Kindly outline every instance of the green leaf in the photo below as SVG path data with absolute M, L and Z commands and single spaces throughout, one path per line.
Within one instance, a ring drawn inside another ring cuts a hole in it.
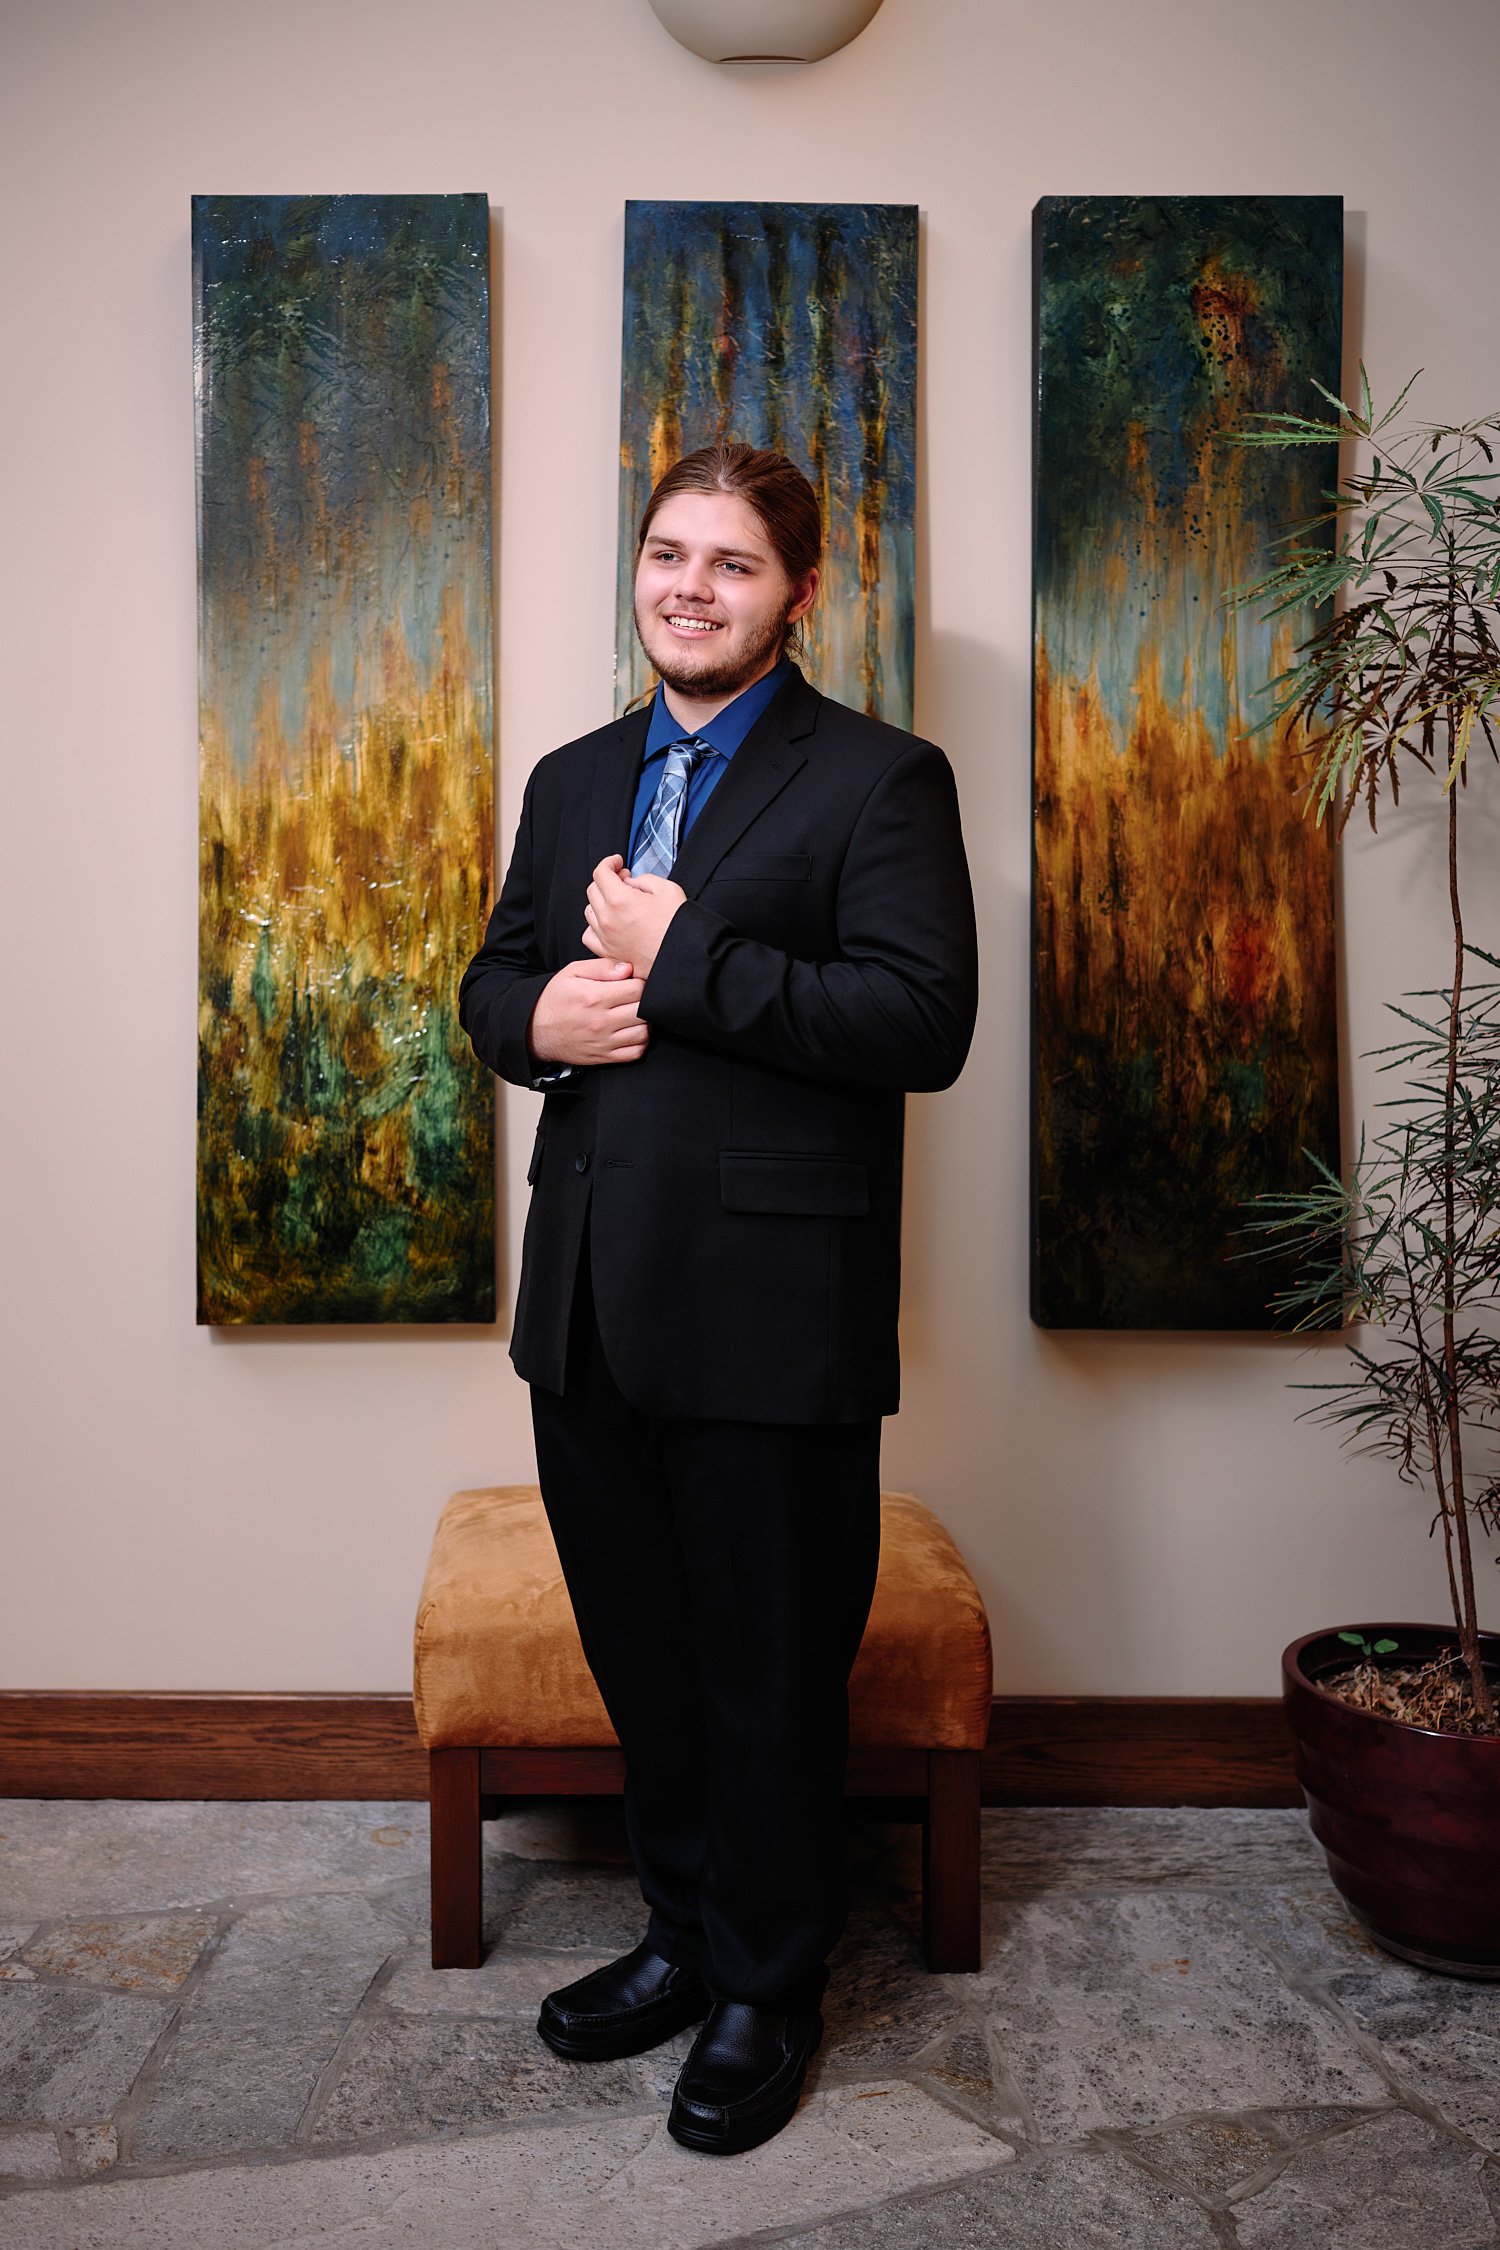
M 1340 442 L 1341 433 L 1333 428 L 1321 430 L 1315 425 L 1308 424 L 1304 430 L 1241 432 L 1228 433 L 1231 442 L 1242 445 L 1282 446 L 1286 445 L 1333 444 Z
M 1452 757 L 1447 776 L 1443 785 L 1446 794 L 1464 767 L 1473 727 L 1474 713 L 1472 706 L 1466 706 L 1461 716 Z
M 1348 1643 L 1365 1651 L 1368 1645 L 1364 1637 L 1351 1631 L 1341 1631 L 1337 1637 L 1342 1641 Z M 1324 1387 L 1322 1386 L 1297 1386 L 1301 1387 Z
M 1315 431 L 1327 435 L 1340 435 L 1339 425 L 1317 420 L 1307 416 L 1269 411 L 1251 411 L 1250 420 L 1307 431 Z
M 1419 368 L 1403 387 L 1393 404 L 1374 426 L 1375 429 L 1383 428 L 1395 418 L 1412 388 L 1424 370 Z
M 1358 413 L 1345 401 L 1312 379 L 1314 388 L 1331 403 L 1339 406 L 1348 423 L 1352 429 L 1362 435 L 1368 434 L 1370 425 L 1366 417 Z
M 1373 1654 L 1381 1655 L 1397 1651 L 1399 1645 L 1396 1639 L 1385 1637 L 1373 1642 Z

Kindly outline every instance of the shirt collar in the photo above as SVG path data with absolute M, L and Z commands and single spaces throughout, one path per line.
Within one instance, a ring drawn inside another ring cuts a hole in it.
M 726 759 L 731 758 L 793 670 L 791 659 L 783 658 L 770 672 L 747 688 L 705 725 L 696 730 L 696 738 L 707 743 Z M 684 740 L 684 730 L 668 709 L 662 689 L 658 687 L 652 706 L 644 753 L 646 759 L 663 753 L 670 744 Z

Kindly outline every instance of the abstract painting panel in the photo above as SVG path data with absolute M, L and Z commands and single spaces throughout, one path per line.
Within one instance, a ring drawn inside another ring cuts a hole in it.
M 1258 412 L 1319 410 L 1314 381 L 1339 387 L 1343 207 L 1338 197 L 1049 198 L 1036 206 L 1037 408 L 1035 464 L 1033 1318 L 1049 1328 L 1269 1328 L 1267 1269 L 1243 1259 L 1246 1198 L 1310 1183 L 1306 1149 L 1336 1167 L 1339 1151 L 1331 840 L 1300 809 L 1308 765 L 1295 736 L 1265 729 L 1266 686 L 1312 622 L 1295 614 L 1268 623 L 1223 596 L 1267 567 L 1270 541 L 1316 510 L 1334 469 L 1327 452 L 1240 449 L 1225 440 Z
M 679 455 L 719 439 L 784 450 L 809 475 L 822 501 L 826 540 L 822 586 L 807 628 L 807 673 L 823 693 L 908 728 L 913 718 L 917 209 L 906 205 L 631 202 L 626 210 L 616 679 L 621 710 L 649 687 L 654 677 L 633 632 L 632 585 L 638 524 L 654 482 Z
M 484 195 L 194 198 L 193 221 L 200 623 L 200 910 L 198 1318 L 208 1324 L 492 1321 L 495 1311 L 493 1089 L 456 1022 L 457 979 L 484 927 L 493 855 L 493 662 L 491 621 L 488 206 Z

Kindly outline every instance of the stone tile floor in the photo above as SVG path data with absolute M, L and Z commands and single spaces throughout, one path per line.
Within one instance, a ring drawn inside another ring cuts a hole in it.
M 485 1831 L 489 1958 L 479 1971 L 434 1973 L 427 1965 L 425 1807 L 414 1804 L 185 1804 L 0 1802 L 0 2250 L 651 2250 L 771 2243 L 844 2250 L 1466 2250 L 1500 2242 L 1500 1988 L 1435 1977 L 1390 1960 L 1365 1942 L 1340 1908 L 1300 1814 L 1244 1811 L 1019 1811 L 985 1815 L 985 1949 L 978 1975 L 929 1977 L 917 1952 L 916 1833 L 855 1818 L 856 1911 L 834 1966 L 826 2038 L 796 2120 L 770 2145 L 732 2161 L 690 2155 L 664 2135 L 664 2103 L 688 2037 L 638 2060 L 587 2067 L 554 2059 L 532 2029 L 540 1994 L 635 1941 L 641 1914 L 615 1805 L 515 1807 Z

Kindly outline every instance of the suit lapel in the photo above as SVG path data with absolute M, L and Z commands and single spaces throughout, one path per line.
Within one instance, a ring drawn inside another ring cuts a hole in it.
M 693 899 L 709 880 L 723 856 L 808 759 L 806 740 L 816 725 L 820 697 L 797 672 L 767 708 L 736 751 L 684 841 L 671 875 Z
M 593 869 L 603 859 L 615 853 L 625 856 L 629 849 L 631 816 L 652 705 L 648 704 L 626 715 L 619 723 L 613 741 L 600 752 L 595 770 L 588 826 L 588 870 L 584 883 L 591 879 Z

